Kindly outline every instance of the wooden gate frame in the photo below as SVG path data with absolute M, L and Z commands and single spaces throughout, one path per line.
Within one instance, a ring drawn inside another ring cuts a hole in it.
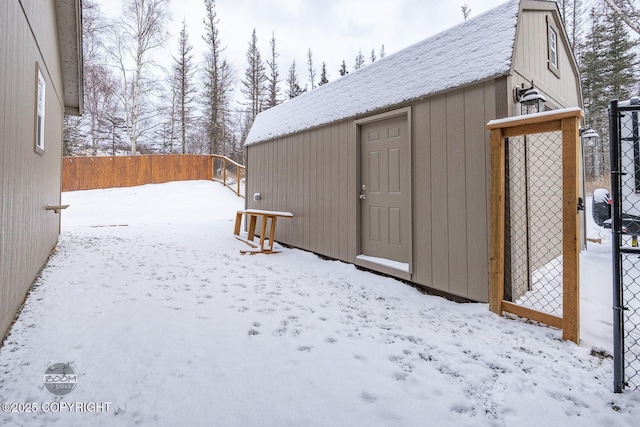
M 581 153 L 579 129 L 579 122 L 585 115 L 578 107 L 490 121 L 486 127 L 491 131 L 490 138 L 491 149 L 490 216 L 489 303 L 489 309 L 498 315 L 507 312 L 558 328 L 563 330 L 563 339 L 579 343 L 579 265 L 580 243 L 579 208 L 580 186 L 580 163 Z M 506 172 L 505 157 L 506 137 L 562 131 L 562 174 L 563 284 L 563 316 L 559 317 L 515 304 L 504 299 L 505 255 L 504 250 L 505 228 L 505 190 Z

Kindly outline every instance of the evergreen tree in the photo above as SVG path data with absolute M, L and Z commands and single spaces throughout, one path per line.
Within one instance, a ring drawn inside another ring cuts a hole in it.
M 231 129 L 233 125 L 233 119 L 230 106 L 231 105 L 233 89 L 235 84 L 235 74 L 232 69 L 231 64 L 224 59 L 220 68 L 220 92 L 221 90 L 220 101 L 222 106 L 220 119 L 222 135 L 221 134 L 222 148 L 222 154 L 226 156 L 230 154 L 229 149 L 231 143 L 231 149 L 236 150 L 234 143 L 236 139 L 235 134 Z M 239 148 L 241 150 L 244 144 L 244 139 L 243 139 Z
M 173 90 L 176 108 L 175 120 L 179 134 L 180 151 L 182 154 L 186 153 L 187 141 L 187 135 L 189 134 L 194 123 L 194 118 L 196 89 L 193 80 L 196 71 L 193 61 L 193 56 L 191 52 L 193 48 L 189 42 L 187 30 L 184 19 L 179 37 L 179 45 L 178 56 L 174 58 L 174 63 L 173 70 L 174 76 L 172 80 L 174 86 Z M 171 146 L 173 141 L 173 128 L 171 134 Z M 172 128 L 174 122 L 172 113 L 172 118 L 171 122 Z M 170 146 L 170 152 L 173 151 Z
M 328 74 L 325 61 L 322 64 L 320 81 L 319 84 L 319 86 L 321 86 L 329 82 L 328 78 Z
M 588 180 L 599 178 L 602 171 L 597 165 L 602 165 L 604 146 L 608 151 L 608 137 L 606 133 L 606 110 L 608 102 L 606 94 L 606 82 L 603 72 L 606 66 L 605 60 L 607 48 L 605 37 L 605 27 L 599 12 L 595 8 L 590 11 L 591 27 L 587 35 L 580 62 L 583 91 L 583 99 L 586 125 L 600 134 L 600 143 L 596 150 L 585 151 L 585 173 Z
M 590 15 L 591 25 L 586 38 L 581 57 L 581 72 L 586 123 L 600 134 L 600 142 L 597 152 L 593 154 L 597 159 L 587 159 L 587 163 L 599 164 L 603 167 L 597 172 L 601 174 L 608 173 L 609 163 L 609 147 L 607 107 L 611 99 L 627 99 L 631 93 L 631 89 L 636 82 L 636 56 L 633 51 L 634 45 L 631 41 L 626 28 L 614 12 L 601 8 L 592 8 Z M 591 171 L 587 170 L 587 176 Z
M 361 68 L 365 65 L 365 61 L 363 53 L 362 55 L 362 50 L 360 49 L 357 56 L 356 55 L 354 66 L 354 70 L 357 70 Z
M 385 57 L 386 55 L 384 44 L 382 44 L 379 54 L 379 55 L 381 59 Z
M 305 92 L 300 86 L 296 69 L 295 59 L 289 68 L 288 75 L 286 81 L 287 85 L 287 89 L 286 93 L 289 99 L 295 98 Z
M 269 98 L 267 104 L 268 108 L 273 107 L 279 103 L 278 99 L 280 90 L 279 85 L 279 74 L 277 62 L 277 57 L 279 56 L 276 52 L 276 42 L 275 35 L 276 34 L 272 33 L 272 38 L 270 43 L 271 49 L 271 59 L 266 61 L 269 68 L 269 75 L 267 79 L 269 88 Z
M 375 50 L 373 49 L 372 48 L 371 53 L 370 59 L 371 63 L 375 62 L 377 58 L 376 57 Z
M 208 154 L 221 154 L 224 143 L 225 125 L 224 119 L 226 106 L 225 101 L 228 97 L 228 87 L 224 85 L 224 72 L 228 72 L 226 63 L 221 57 L 222 49 L 218 28 L 219 21 L 215 7 L 215 0 L 205 0 L 206 15 L 204 20 L 205 28 L 205 34 L 203 38 L 206 44 L 204 75 L 204 119 L 202 123 L 205 128 Z
M 609 38 L 609 62 L 610 66 L 609 95 L 612 99 L 627 99 L 630 97 L 632 88 L 636 80 L 637 71 L 636 62 L 636 54 L 634 53 L 635 43 L 631 40 L 626 27 L 622 21 L 614 14 L 609 13 L 607 25 L 608 29 L 607 33 Z
M 315 82 L 316 72 L 313 65 L 313 59 L 311 49 L 308 49 L 307 58 L 308 71 L 309 79 L 311 85 L 311 89 L 313 89 L 316 87 Z
M 345 61 L 343 59 L 339 72 L 340 76 L 344 76 L 350 72 L 347 69 Z
M 257 40 L 256 31 L 254 27 L 246 55 L 248 65 L 245 71 L 245 77 L 242 81 L 242 85 L 241 92 L 246 96 L 248 109 L 248 127 L 252 125 L 253 121 L 257 115 L 262 109 L 265 102 L 265 95 L 267 87 L 267 77 L 265 71 L 265 66 L 261 58 L 257 45 Z
M 584 103 L 587 123 L 593 126 L 598 122 L 601 122 L 603 113 L 607 106 L 606 81 L 605 73 L 602 72 L 606 67 L 607 46 L 605 33 L 607 28 L 602 21 L 600 11 L 593 8 L 590 15 L 591 27 L 585 41 L 585 48 L 581 57 L 581 63 L 582 67 L 581 71 Z

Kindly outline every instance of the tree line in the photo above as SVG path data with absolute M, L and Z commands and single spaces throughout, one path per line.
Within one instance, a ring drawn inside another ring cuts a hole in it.
M 159 54 L 166 53 L 166 45 L 170 36 L 167 32 L 169 0 L 124 0 L 121 16 L 112 21 L 105 18 L 96 0 L 83 0 L 82 5 L 83 22 L 84 80 L 84 113 L 82 117 L 65 116 L 64 155 L 107 155 L 151 153 L 223 154 L 241 162 L 244 142 L 257 113 L 329 82 L 329 74 L 326 63 L 322 61 L 318 78 L 311 48 L 307 52 L 306 72 L 309 84 L 302 85 L 295 59 L 283 80 L 280 72 L 275 32 L 271 34 L 269 54 L 265 62 L 258 48 L 258 38 L 254 28 L 248 44 L 244 73 L 239 78 L 225 57 L 215 0 L 203 0 L 205 11 L 203 22 L 205 50 L 203 59 L 198 60 L 194 55 L 186 22 L 182 24 L 169 69 L 155 61 Z M 354 60 L 353 70 L 363 67 L 367 61 L 360 49 Z M 378 53 L 372 49 L 369 60 L 385 57 L 384 44 Z M 339 72 L 341 77 L 349 72 L 344 59 Z M 241 95 L 234 94 L 237 82 Z
M 311 48 L 306 53 L 306 64 L 302 64 L 306 85 L 301 83 L 298 65 L 294 60 L 281 76 L 275 32 L 271 34 L 270 48 L 265 61 L 258 48 L 258 36 L 254 28 L 249 40 L 244 71 L 239 77 L 225 57 L 215 0 L 203 0 L 205 11 L 203 22 L 205 50 L 203 59 L 195 59 L 187 25 L 183 20 L 169 70 L 154 61 L 158 54 L 166 51 L 169 0 L 124 0 L 121 16 L 113 21 L 106 20 L 95 0 L 84 0 L 82 4 L 85 96 L 83 117 L 65 117 L 64 155 L 83 155 L 153 153 L 192 153 L 223 154 L 242 162 L 243 143 L 257 113 L 330 82 L 326 62 L 320 62 L 319 75 Z M 588 180 L 594 180 L 609 173 L 607 105 L 611 99 L 627 99 L 640 91 L 636 43 L 640 32 L 640 8 L 637 0 L 595 0 L 588 3 L 581 0 L 557 0 L 558 6 L 581 73 L 586 124 L 600 134 L 600 145 L 587 153 L 586 170 Z M 338 71 L 340 77 L 385 56 L 384 45 L 377 52 L 373 48 L 367 58 L 360 48 L 350 68 L 344 59 Z M 473 11 L 466 5 L 462 5 L 463 19 L 467 19 Z M 241 94 L 233 94 L 237 82 Z
M 573 0 L 563 9 L 568 13 L 569 21 L 573 23 L 574 33 L 572 40 L 575 45 L 581 76 L 586 126 L 593 129 L 600 135 L 599 144 L 592 148 L 585 148 L 585 171 L 587 182 L 607 181 L 610 172 L 608 110 L 609 102 L 614 99 L 627 100 L 632 96 L 640 94 L 640 78 L 638 71 L 637 39 L 640 34 L 640 9 L 637 1 L 627 0 L 607 0 L 595 1 L 588 10 L 581 11 L 581 1 Z M 574 18 L 575 10 L 582 13 Z

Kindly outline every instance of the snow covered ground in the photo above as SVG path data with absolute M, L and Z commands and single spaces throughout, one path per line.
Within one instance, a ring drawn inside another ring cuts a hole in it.
M 612 360 L 591 355 L 592 349 L 610 349 L 611 323 L 610 259 L 606 232 L 604 244 L 592 244 L 582 258 L 582 345 L 562 341 L 558 330 L 496 316 L 483 304 L 459 304 L 424 294 L 398 281 L 358 270 L 345 263 L 323 260 L 309 253 L 288 248 L 275 255 L 239 255 L 246 246 L 232 236 L 234 213 L 244 202 L 217 182 L 191 181 L 118 189 L 81 191 L 63 194 L 63 202 L 72 204 L 63 214 L 63 227 L 58 248 L 43 271 L 0 352 L 0 403 L 35 403 L 36 413 L 0 413 L 0 425 L 111 426 L 514 426 L 636 426 L 640 415 L 640 392 L 612 393 Z M 49 364 L 69 361 L 78 378 L 74 391 L 62 397 L 53 395 L 43 386 L 43 375 Z M 50 412 L 64 402 L 110 402 L 106 412 Z M 590 238 L 600 230 L 590 226 Z

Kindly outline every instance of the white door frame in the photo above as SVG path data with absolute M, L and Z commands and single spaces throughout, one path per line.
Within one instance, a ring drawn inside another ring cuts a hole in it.
M 413 179 L 412 168 L 412 160 L 406 167 L 406 171 L 409 175 L 408 183 L 409 187 L 407 190 L 409 199 L 408 224 L 410 228 L 408 234 L 408 256 L 409 262 L 408 268 L 396 266 L 393 262 L 385 263 L 374 262 L 362 257 L 362 213 L 361 204 L 359 198 L 361 185 L 362 173 L 361 157 L 362 153 L 361 146 L 361 126 L 383 120 L 400 116 L 406 116 L 409 156 L 411 160 L 412 138 L 412 122 L 411 107 L 403 108 L 375 115 L 360 119 L 354 121 L 357 152 L 356 153 L 356 160 L 357 194 L 353 195 L 356 200 L 356 228 L 357 238 L 356 256 L 353 264 L 377 271 L 407 280 L 411 280 L 413 268 L 413 244 L 412 240 L 413 230 L 412 212 L 413 210 L 413 194 L 412 183 Z

